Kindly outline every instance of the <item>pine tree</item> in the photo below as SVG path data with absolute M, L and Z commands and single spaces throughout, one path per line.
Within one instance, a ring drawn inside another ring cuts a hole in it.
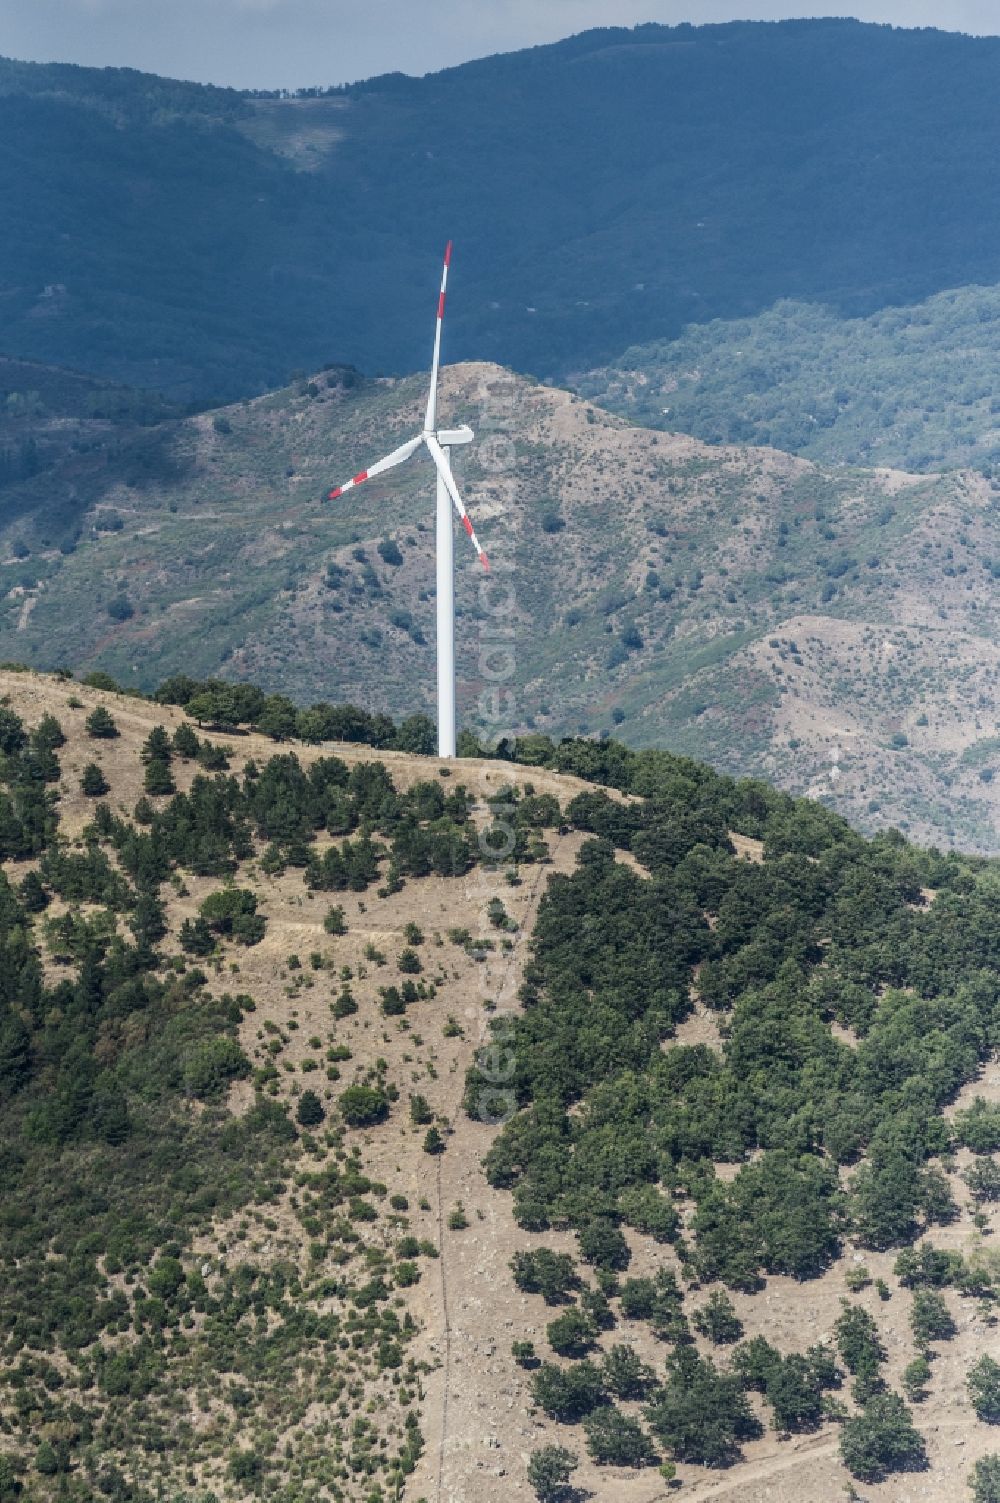
M 85 766 L 81 780 L 81 788 L 83 793 L 89 797 L 101 797 L 109 791 L 109 785 L 100 766 L 92 761 Z
M 115 720 L 105 707 L 98 705 L 87 718 L 85 724 L 87 732 L 91 737 L 99 739 L 112 739 L 117 737 L 119 733 Z

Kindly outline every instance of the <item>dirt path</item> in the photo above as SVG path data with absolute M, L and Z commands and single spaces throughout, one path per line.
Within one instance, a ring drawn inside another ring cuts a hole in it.
M 445 1210 L 446 1190 L 451 1188 L 444 1155 L 437 1159 L 436 1174 L 437 1214 L 440 1256 L 439 1264 L 441 1305 L 443 1316 L 443 1382 L 440 1409 L 440 1435 L 438 1440 L 436 1497 L 439 1503 L 455 1495 L 446 1490 L 446 1460 L 449 1446 L 462 1441 L 463 1436 L 451 1436 L 450 1420 L 453 1409 L 452 1390 L 455 1379 L 452 1346 L 452 1320 L 449 1304 L 451 1249 L 445 1233 Z M 498 969 L 502 971 L 500 996 L 512 993 L 523 969 L 540 902 L 552 872 L 561 868 L 567 852 L 567 841 L 578 847 L 579 841 L 558 834 L 552 840 L 550 865 L 537 867 L 530 887 L 527 905 L 520 917 L 520 926 L 515 946 Z M 464 1080 L 460 1075 L 455 1082 L 450 1104 L 452 1121 L 462 1109 Z M 481 1177 L 482 1172 L 477 1163 L 474 1167 Z

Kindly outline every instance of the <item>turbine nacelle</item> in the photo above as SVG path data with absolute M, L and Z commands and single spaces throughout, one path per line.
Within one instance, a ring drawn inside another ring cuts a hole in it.
M 438 430 L 436 436 L 439 444 L 445 448 L 467 444 L 473 441 L 475 436 L 471 428 L 463 424 L 458 429 Z

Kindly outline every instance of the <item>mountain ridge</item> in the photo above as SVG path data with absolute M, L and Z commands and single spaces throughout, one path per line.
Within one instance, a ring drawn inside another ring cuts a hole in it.
M 993 100 L 1000 63 L 996 40 L 834 21 L 600 32 L 415 78 L 376 79 L 298 99 L 256 98 L 136 75 L 9 63 L 0 68 L 0 185 L 20 232 L 0 249 L 0 347 L 9 353 L 77 366 L 181 398 L 226 399 L 262 391 L 331 359 L 398 373 L 424 364 L 428 331 L 413 321 L 411 287 L 434 285 L 440 245 L 450 234 L 458 246 L 448 335 L 453 356 L 493 360 L 547 377 L 613 358 L 639 338 L 674 336 L 686 323 L 753 314 L 782 298 L 821 299 L 852 315 L 973 282 L 1000 283 L 1000 205 Z
M 775 450 L 713 447 L 687 436 L 642 429 L 577 397 L 480 363 L 444 368 L 441 413 L 478 429 L 479 441 L 456 459 L 459 481 L 486 552 L 514 565 L 490 584 L 460 537 L 457 544 L 458 670 L 462 723 L 476 735 L 495 736 L 483 663 L 493 608 L 513 580 L 513 671 L 502 733 L 618 735 L 635 745 L 668 744 L 735 774 L 768 776 L 797 793 L 813 791 L 869 829 L 896 823 L 926 840 L 993 851 L 1000 789 L 992 778 L 997 645 L 992 604 L 1000 571 L 1000 515 L 994 482 L 975 472 L 921 475 L 823 466 Z M 398 716 L 433 711 L 433 536 L 431 471 L 417 461 L 326 503 L 327 490 L 420 427 L 423 379 L 367 381 L 338 368 L 242 405 L 144 427 L 98 419 L 7 418 L 41 458 L 38 472 L 7 485 L 7 521 L 0 538 L 0 657 L 101 671 L 146 691 L 174 672 L 259 681 L 304 702 L 346 698 Z

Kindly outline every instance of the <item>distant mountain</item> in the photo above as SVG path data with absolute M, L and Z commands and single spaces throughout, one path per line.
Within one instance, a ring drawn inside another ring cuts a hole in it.
M 636 746 L 665 745 L 821 798 L 868 828 L 901 824 L 922 840 L 995 851 L 1000 802 L 1000 725 L 996 711 L 1000 658 L 1000 489 L 976 472 L 924 476 L 818 465 L 765 448 L 721 447 L 633 426 L 577 398 L 482 364 L 446 368 L 442 416 L 474 423 L 480 439 L 462 458 L 461 479 L 483 542 L 498 568 L 490 585 L 459 534 L 459 677 L 462 723 L 483 732 L 490 675 L 505 674 L 504 729 L 560 735 L 611 732 Z M 367 381 L 340 367 L 246 404 L 142 426 L 133 417 L 19 418 L 10 406 L 0 426 L 0 451 L 33 446 L 36 468 L 0 487 L 0 657 L 44 667 L 103 668 L 127 684 L 149 689 L 172 672 L 250 679 L 301 700 L 351 700 L 401 716 L 433 708 L 433 480 L 420 459 L 329 504 L 326 489 L 409 434 L 422 415 L 423 379 Z
M 992 475 L 1000 465 L 1000 394 L 995 383 L 1000 354 L 1000 286 L 954 288 L 914 306 L 886 308 L 866 318 L 848 319 L 821 305 L 784 301 L 755 317 L 690 326 L 677 338 L 637 345 L 607 366 L 578 375 L 571 383 L 579 393 L 648 426 L 690 433 L 709 442 L 767 444 L 820 461 L 853 464 L 883 463 L 920 471 L 970 466 Z
M 308 98 L 260 98 L 117 70 L 0 64 L 0 194 L 7 230 L 0 243 L 0 349 L 182 396 L 230 398 L 260 391 L 332 359 L 373 371 L 415 369 L 426 358 L 428 309 L 442 240 L 458 240 L 449 345 L 452 356 L 496 360 L 544 377 L 605 362 L 635 342 L 675 337 L 687 324 L 753 316 L 783 298 L 822 303 L 856 317 L 970 283 L 1000 283 L 1000 40 L 832 20 L 595 30 L 550 46 L 482 60 L 417 80 L 394 74 Z

